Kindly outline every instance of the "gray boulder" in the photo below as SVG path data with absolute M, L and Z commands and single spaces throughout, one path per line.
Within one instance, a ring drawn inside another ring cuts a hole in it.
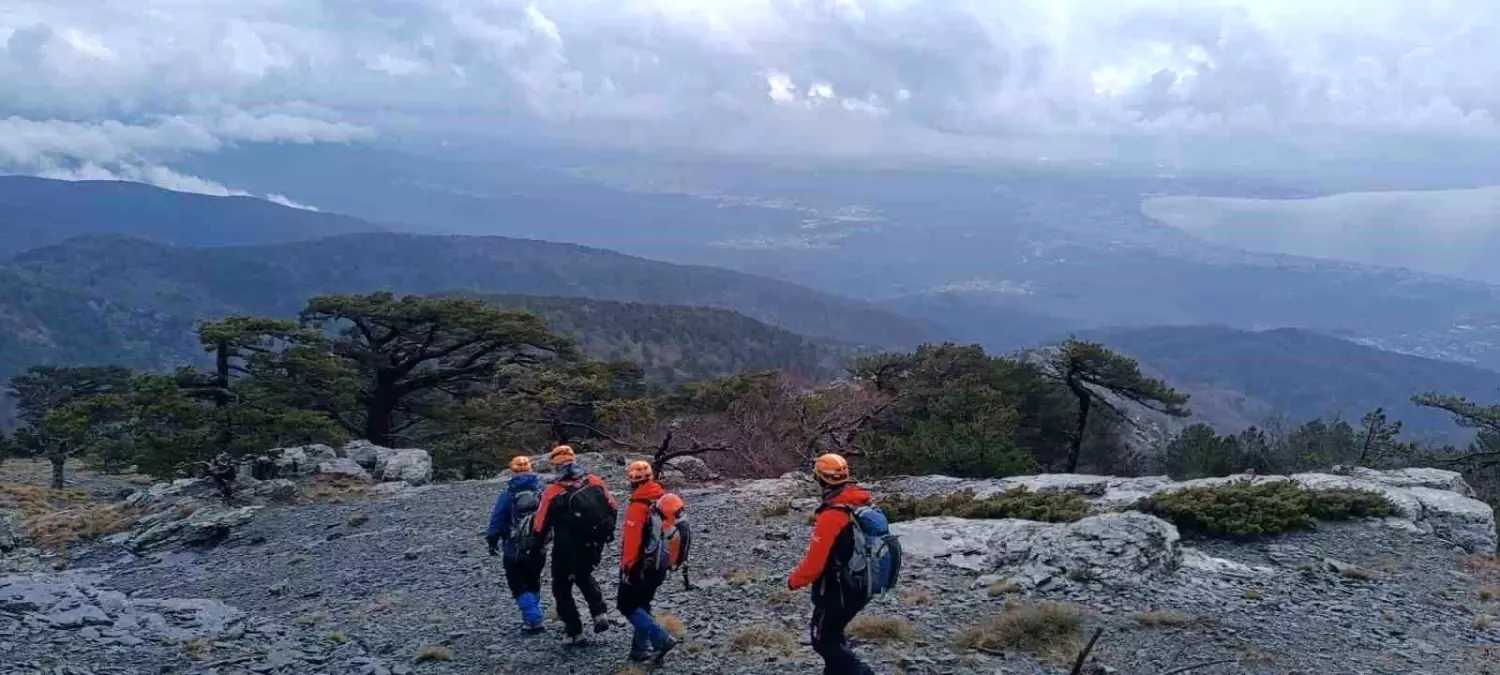
M 366 440 L 356 440 L 345 444 L 342 449 L 343 457 L 351 459 L 371 475 L 378 475 L 378 466 L 396 451 L 389 448 L 376 445 Z
M 367 481 L 371 476 L 356 460 L 345 457 L 341 457 L 319 463 L 314 472 L 319 475 L 348 477 Z
M 698 481 L 706 481 L 715 480 L 719 477 L 701 458 L 693 456 L 675 458 L 666 462 L 666 467 L 681 472 L 687 479 Z
M 273 449 L 269 454 L 278 466 L 279 474 L 283 476 L 311 474 L 320 463 L 337 458 L 338 454 L 334 449 L 326 445 L 318 444 L 311 445 Z
M 1073 523 L 1055 524 L 1011 519 L 991 520 L 971 520 L 943 517 L 892 524 L 892 531 L 900 536 L 903 549 L 909 555 L 940 560 L 959 567 L 985 573 L 1001 574 L 1024 588 L 1045 588 L 1075 580 L 1092 580 L 1115 585 L 1136 585 L 1174 572 L 1182 561 L 1177 528 L 1158 518 L 1135 512 L 1095 515 Z
M 180 508 L 162 509 L 142 518 L 132 530 L 107 537 L 106 541 L 139 553 L 182 546 L 199 546 L 216 544 L 229 537 L 233 530 L 249 522 L 262 506 L 249 506 L 234 508 L 203 505 L 184 517 Z
M 399 449 L 394 451 L 377 464 L 376 475 L 383 481 L 400 481 L 412 486 L 426 485 L 432 478 L 432 462 L 430 454 L 426 450 L 416 449 Z

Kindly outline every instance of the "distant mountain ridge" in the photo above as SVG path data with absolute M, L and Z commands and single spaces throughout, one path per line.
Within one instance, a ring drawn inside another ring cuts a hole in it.
M 1367 411 L 1383 406 L 1392 419 L 1403 420 L 1408 436 L 1456 441 L 1470 436 L 1455 426 L 1447 415 L 1411 404 L 1411 395 L 1427 391 L 1460 394 L 1482 401 L 1500 400 L 1500 372 L 1456 363 L 1385 351 L 1307 330 L 1286 328 L 1263 331 L 1248 331 L 1218 326 L 1166 326 L 1146 328 L 1081 331 L 1078 337 L 1095 340 L 1142 361 L 1144 368 L 1193 394 L 1190 405 L 1196 417 L 1225 431 L 1262 424 L 1279 411 L 1295 423 L 1321 417 L 1338 417 L 1356 424 Z
M 100 234 L 126 236 L 179 246 L 219 246 L 282 243 L 350 233 L 382 231 L 386 228 L 350 216 L 291 208 L 258 198 L 234 196 L 223 197 L 171 191 L 139 183 L 120 181 L 70 181 L 18 176 L 0 176 L 0 260 L 28 250 L 58 243 L 79 236 Z

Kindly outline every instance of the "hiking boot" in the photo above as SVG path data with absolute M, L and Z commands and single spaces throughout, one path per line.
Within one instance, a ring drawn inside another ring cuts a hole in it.
M 652 660 L 654 655 L 652 651 L 645 650 L 639 651 L 633 650 L 629 653 L 628 660 L 637 663 L 644 663 Z
M 578 635 L 566 636 L 564 639 L 564 647 L 581 647 L 589 645 L 588 640 L 584 635 L 580 634 Z
M 593 628 L 596 633 L 603 633 L 609 630 L 611 625 L 607 614 L 599 614 L 593 616 Z
M 546 630 L 545 624 L 541 622 L 534 623 L 524 623 L 521 629 L 523 633 L 532 634 L 540 633 Z
M 662 644 L 654 649 L 651 658 L 652 662 L 657 665 L 661 664 L 666 655 L 676 647 L 679 643 L 674 639 L 669 637 Z

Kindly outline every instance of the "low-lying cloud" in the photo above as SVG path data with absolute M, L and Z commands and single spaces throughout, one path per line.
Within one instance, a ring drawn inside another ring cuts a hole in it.
M 812 153 L 887 147 L 917 154 L 941 154 L 991 147 L 1036 154 L 1092 138 L 1275 137 L 1316 139 L 1328 135 L 1500 137 L 1500 3 L 1465 0 L 1013 0 L 614 0 L 143 0 L 124 4 L 82 0 L 12 0 L 0 13 L 0 109 L 17 111 L 2 131 L 32 125 L 17 143 L 0 134 L 0 158 L 68 157 L 97 163 L 154 161 L 174 153 L 212 151 L 230 142 L 349 142 L 389 128 L 440 132 L 461 125 L 501 135 L 553 134 L 571 138 Z

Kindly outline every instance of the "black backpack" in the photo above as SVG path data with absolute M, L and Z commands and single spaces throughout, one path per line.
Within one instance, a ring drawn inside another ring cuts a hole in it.
M 610 502 L 604 487 L 585 478 L 578 483 L 567 486 L 564 492 L 556 497 L 551 508 L 555 512 L 560 527 L 581 543 L 601 544 L 613 541 L 617 512 Z
M 509 539 L 520 557 L 530 557 L 541 547 L 542 539 L 534 530 L 534 519 L 540 505 L 539 492 L 533 488 L 514 492 L 511 503 Z

